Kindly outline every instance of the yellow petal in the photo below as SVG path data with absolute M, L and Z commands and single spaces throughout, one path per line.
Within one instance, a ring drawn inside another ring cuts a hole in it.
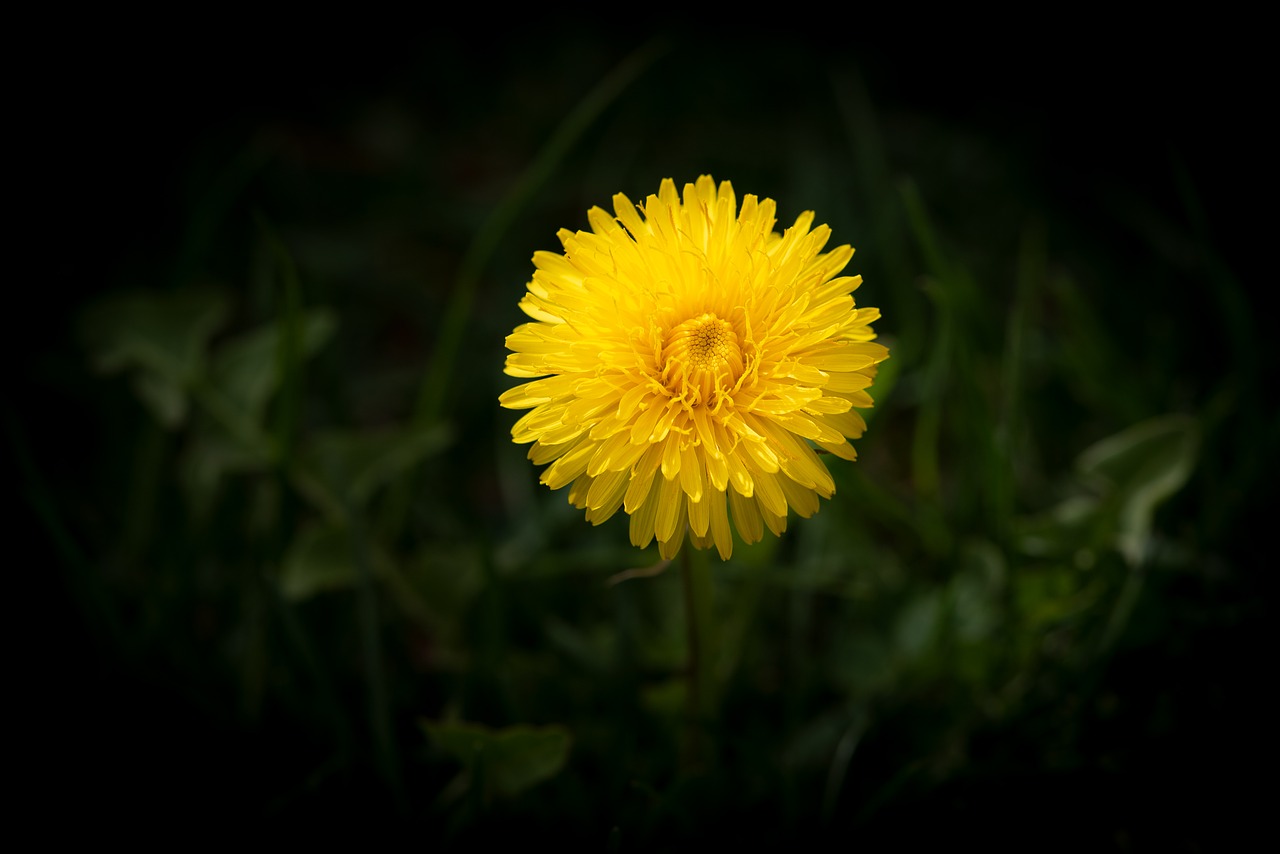
M 727 510 L 727 496 L 723 491 L 711 492 L 703 501 L 709 504 L 710 526 L 710 533 L 722 560 L 728 560 L 732 553 L 733 545 L 731 530 Z
M 729 500 L 734 526 L 745 543 L 750 544 L 757 542 L 763 537 L 763 521 L 761 517 L 754 498 L 744 497 L 732 488 L 728 492 Z
M 655 533 L 660 541 L 668 541 L 674 536 L 677 526 L 683 526 L 685 519 L 685 498 L 678 481 L 663 478 L 657 486 L 658 496 L 658 506 L 655 521 Z

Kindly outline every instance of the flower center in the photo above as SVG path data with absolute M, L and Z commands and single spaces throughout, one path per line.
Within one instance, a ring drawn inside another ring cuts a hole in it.
M 730 324 L 713 313 L 706 313 L 685 321 L 671 330 L 666 339 L 662 354 L 662 380 L 671 391 L 692 406 L 712 403 L 713 395 L 727 395 L 743 371 L 743 362 L 738 337 Z

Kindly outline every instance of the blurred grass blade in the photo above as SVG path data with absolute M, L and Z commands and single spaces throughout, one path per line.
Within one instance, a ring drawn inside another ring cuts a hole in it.
M 873 230 L 871 250 L 887 274 L 888 282 L 879 291 L 890 304 L 885 317 L 891 317 L 903 350 L 894 356 L 900 361 L 904 355 L 912 363 L 924 344 L 925 306 L 917 293 L 905 286 L 913 278 L 902 214 L 902 198 L 892 184 L 892 172 L 877 118 L 862 76 L 854 70 L 832 73 L 832 86 L 851 149 L 862 201 L 868 208 L 868 220 Z
M 280 392 L 274 434 L 276 459 L 282 467 L 288 468 L 291 460 L 301 405 L 304 342 L 301 288 L 295 263 L 291 254 L 264 217 L 257 213 L 255 220 L 262 236 L 276 262 L 278 287 L 277 332 L 275 354 L 275 372 L 280 385 Z
M 1055 275 L 1050 282 L 1050 293 L 1061 316 L 1060 325 L 1063 334 L 1059 335 L 1055 355 L 1063 373 L 1084 405 L 1099 411 L 1110 412 L 1122 423 L 1136 421 L 1144 416 L 1143 396 L 1134 392 L 1136 387 L 1114 381 L 1115 365 L 1127 363 L 1112 341 L 1112 336 L 1100 320 L 1096 306 L 1079 282 L 1067 275 Z
M 1005 347 L 1001 368 L 1000 399 L 996 427 L 992 434 L 994 466 L 990 470 L 989 500 L 994 533 L 1001 544 L 1008 542 L 1014 511 L 1019 449 L 1017 443 L 1022 404 L 1023 371 L 1026 358 L 1026 343 L 1030 321 L 1030 309 L 1035 291 L 1044 279 L 1047 266 L 1046 236 L 1042 223 L 1034 222 L 1026 227 L 1022 235 L 1013 302 L 1008 312 Z
M 350 560 L 356 567 L 360 580 L 358 618 L 370 723 L 377 766 L 399 810 L 405 809 L 403 784 L 387 679 L 379 599 L 373 568 L 372 548 L 364 522 L 347 503 L 345 508 L 351 523 Z
M 54 550 L 64 566 L 72 593 L 85 614 L 91 618 L 96 629 L 106 635 L 105 639 L 113 643 L 121 637 L 122 621 L 102 582 L 102 574 L 77 541 L 32 454 L 22 428 L 6 400 L 3 410 L 5 432 L 11 458 L 16 462 L 19 495 L 30 507 L 52 542 Z
M 851 721 L 843 733 L 833 752 L 825 784 L 822 805 L 821 814 L 825 821 L 833 816 L 844 781 L 855 750 L 868 728 L 870 717 L 864 706 L 859 706 L 855 712 Z
M 441 323 L 439 339 L 418 397 L 414 419 L 417 424 L 429 423 L 439 418 L 460 347 L 469 323 L 475 289 L 481 273 L 517 215 L 549 179 L 580 137 L 641 73 L 668 48 L 662 41 L 652 41 L 630 55 L 595 86 L 557 128 L 533 162 L 480 228 L 464 255 L 452 296 Z
M 956 272 L 948 262 L 937 239 L 937 233 L 930 219 L 915 183 L 908 178 L 900 184 L 900 193 L 907 212 L 909 224 L 919 246 L 924 255 L 926 263 L 933 275 L 944 282 L 951 283 L 956 279 Z
M 1224 375 L 1239 380 L 1247 390 L 1257 385 L 1259 360 L 1254 326 L 1248 297 L 1240 281 L 1229 269 L 1215 249 L 1208 219 L 1191 174 L 1181 161 L 1175 160 L 1173 164 L 1175 183 L 1193 230 L 1200 243 L 1209 280 L 1208 292 L 1215 299 L 1225 331 L 1224 337 L 1232 353 L 1232 368 Z M 1249 391 L 1243 398 L 1249 400 Z
M 954 357 L 954 281 L 953 270 L 942 254 L 936 235 L 913 182 L 903 181 L 901 193 L 913 231 L 932 274 L 925 284 L 925 291 L 935 306 L 936 330 L 932 337 L 932 350 L 921 373 L 919 410 L 912 445 L 912 474 L 916 492 L 919 497 L 932 501 L 938 499 L 940 488 L 939 446 L 941 438 L 943 399 Z
M 442 319 L 436 347 L 427 365 L 412 416 L 412 423 L 420 427 L 431 425 L 440 418 L 462 343 L 469 325 L 476 288 L 483 270 L 518 214 L 549 179 L 580 137 L 639 75 L 668 48 L 663 40 L 655 39 L 631 54 L 593 88 L 557 128 L 533 162 L 482 225 L 464 254 L 451 297 Z M 386 530 L 395 534 L 402 530 L 412 496 L 413 480 L 410 476 L 400 483 L 391 496 L 383 520 Z
M 930 280 L 925 289 L 936 305 L 937 327 L 933 342 L 933 349 L 921 373 L 919 410 L 911 447 L 912 475 L 917 497 L 936 502 L 941 488 L 940 453 L 944 391 L 947 385 L 952 361 L 952 330 L 951 309 L 940 285 Z

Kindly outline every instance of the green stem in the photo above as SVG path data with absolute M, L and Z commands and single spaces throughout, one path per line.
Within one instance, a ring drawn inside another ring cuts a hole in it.
M 683 763 L 687 771 L 696 770 L 704 765 L 707 759 L 703 733 L 711 717 L 714 706 L 714 617 L 712 605 L 713 591 L 710 572 L 705 553 L 698 553 L 688 544 L 681 549 L 681 571 L 685 604 L 688 659 L 686 670 L 687 687 L 686 696 L 686 714 Z

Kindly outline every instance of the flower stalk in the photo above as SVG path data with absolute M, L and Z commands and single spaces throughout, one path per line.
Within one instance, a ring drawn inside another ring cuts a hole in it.
M 705 553 L 684 547 L 680 554 L 680 561 L 686 621 L 687 652 L 686 677 L 686 709 L 682 761 L 685 771 L 695 771 L 705 767 L 709 760 L 707 739 L 716 706 L 714 593 L 710 567 Z

